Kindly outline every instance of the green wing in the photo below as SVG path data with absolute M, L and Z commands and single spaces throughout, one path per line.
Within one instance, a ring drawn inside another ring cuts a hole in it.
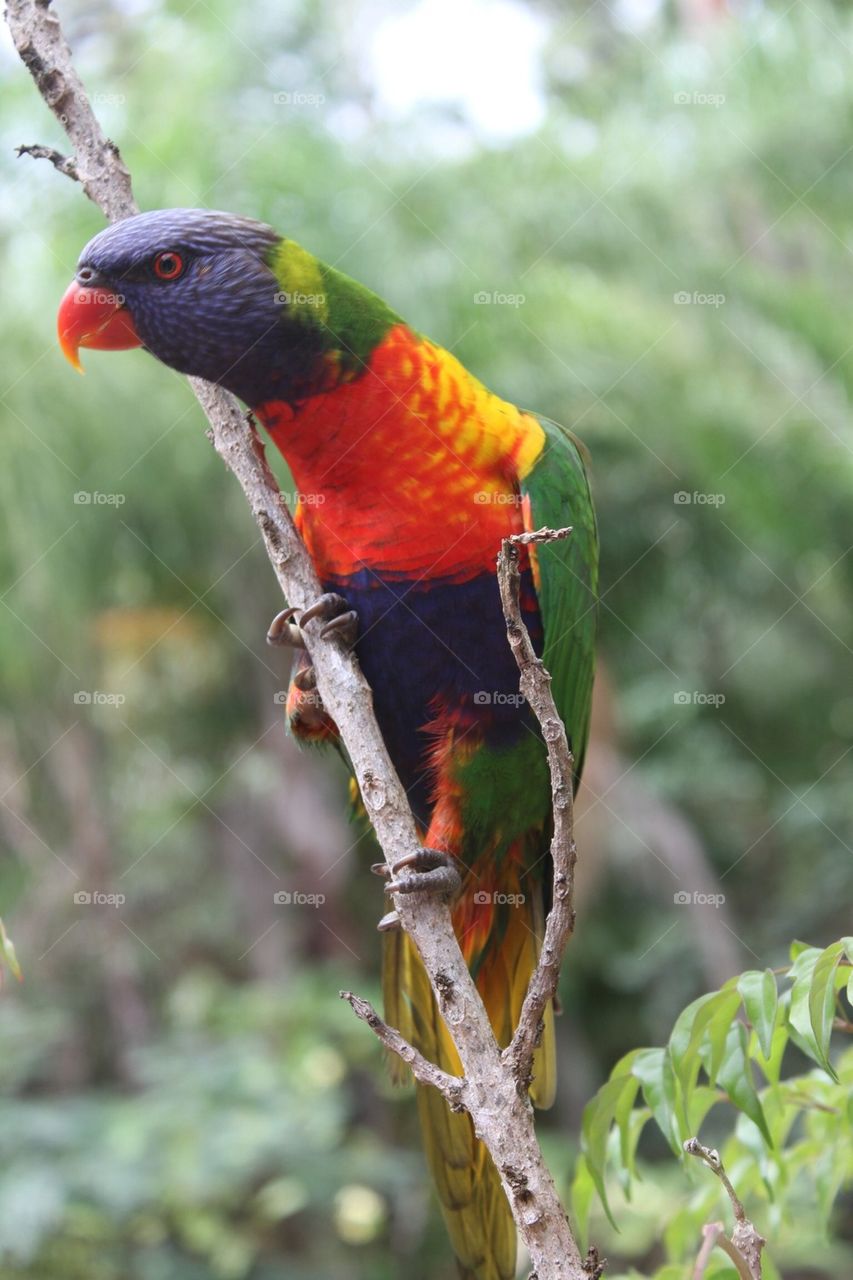
M 537 546 L 538 578 L 537 590 L 544 629 L 544 662 L 552 677 L 555 702 L 565 724 L 574 756 L 576 775 L 579 780 L 587 745 L 594 671 L 598 576 L 598 537 L 594 511 L 580 443 L 565 429 L 547 419 L 538 418 L 546 434 L 546 445 L 528 474 L 520 480 L 521 493 L 528 499 L 530 528 L 572 526 L 573 531 L 567 540 Z

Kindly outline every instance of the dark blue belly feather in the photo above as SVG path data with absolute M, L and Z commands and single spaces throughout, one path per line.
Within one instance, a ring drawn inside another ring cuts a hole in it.
M 366 569 L 349 579 L 325 583 L 327 589 L 341 592 L 359 615 L 359 635 L 355 651 L 372 690 L 378 723 L 418 820 L 424 826 L 429 823 L 431 781 L 427 771 L 427 753 L 432 741 L 423 728 L 443 709 L 461 712 L 485 747 L 508 748 L 535 724 L 528 707 L 519 699 L 519 672 L 508 643 L 496 575 L 484 573 L 466 582 L 388 582 Z M 531 577 L 528 570 L 522 577 L 522 612 L 537 652 L 541 652 L 542 628 Z

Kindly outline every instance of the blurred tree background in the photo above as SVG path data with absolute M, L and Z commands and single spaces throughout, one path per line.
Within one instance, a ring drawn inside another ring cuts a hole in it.
M 76 0 L 60 10 L 95 108 L 124 151 L 142 208 L 196 204 L 257 215 L 370 285 L 503 395 L 570 425 L 589 443 L 602 535 L 601 666 L 592 749 L 578 823 L 582 878 L 578 927 L 564 975 L 560 1100 L 541 1125 L 554 1172 L 569 1187 L 582 1105 L 627 1049 L 662 1042 L 683 1005 L 742 969 L 783 964 L 794 936 L 823 946 L 844 931 L 853 887 L 853 560 L 851 542 L 853 336 L 850 9 L 844 4 L 579 3 L 389 2 Z M 264 646 L 265 627 L 280 603 L 249 512 L 203 436 L 203 418 L 184 381 L 140 353 L 86 354 L 87 379 L 77 381 L 54 344 L 54 309 L 100 216 L 63 177 L 13 152 L 20 142 L 64 142 L 6 41 L 0 155 L 3 281 L 0 507 L 0 905 L 26 976 L 0 993 L 0 1280 L 438 1280 L 448 1274 L 446 1243 L 425 1183 L 411 1098 L 386 1086 L 378 1047 L 336 997 L 343 984 L 376 998 L 382 899 L 367 840 L 347 823 L 343 772 L 286 741 L 280 705 L 287 660 Z M 695 1185 L 671 1160 L 650 1169 L 617 1237 L 593 1221 L 615 1269 L 658 1265 L 663 1226 Z M 853 1225 L 837 1212 L 832 1242 L 819 1236 L 805 1190 L 801 1220 L 774 1224 L 774 1261 L 789 1280 L 819 1280 L 853 1272 Z M 661 1162 L 665 1146 L 647 1133 L 641 1158 Z

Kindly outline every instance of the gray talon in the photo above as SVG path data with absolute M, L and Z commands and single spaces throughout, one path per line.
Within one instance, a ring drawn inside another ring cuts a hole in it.
M 401 928 L 400 920 L 397 912 L 392 910 L 383 916 L 378 923 L 377 930 L 381 932 L 385 932 L 395 930 Z
M 310 665 L 305 667 L 301 667 L 293 674 L 292 681 L 293 685 L 303 693 L 308 693 L 316 689 L 317 683 L 314 666 Z
M 290 621 L 298 610 L 291 606 L 279 612 L 270 624 L 266 638 L 268 644 L 275 646 L 290 646 L 298 648 L 305 648 L 304 640 L 298 627 Z
M 336 636 L 342 639 L 349 648 L 353 647 L 357 638 L 358 626 L 358 614 L 353 610 L 349 610 L 326 623 L 321 632 L 321 637 L 326 638 L 330 636 Z
M 441 867 L 455 867 L 455 859 L 445 852 L 427 847 L 421 847 L 416 851 L 396 861 L 392 866 L 392 870 L 395 874 L 404 869 L 410 869 L 419 872 L 426 872 Z
M 385 886 L 386 893 L 429 893 L 456 894 L 461 887 L 461 879 L 454 866 L 442 866 L 426 871 L 417 872 L 388 882 Z
M 318 599 L 303 612 L 300 618 L 300 626 L 304 627 L 307 622 L 319 617 L 330 621 L 350 608 L 342 596 L 332 592 L 325 592 Z
M 392 869 L 392 878 L 385 886 L 386 892 L 415 893 L 419 892 L 455 895 L 462 887 L 455 857 L 442 851 L 425 847 L 394 862 Z M 414 874 L 399 875 L 406 870 Z
M 384 893 L 424 893 L 455 897 L 460 891 L 462 882 L 457 866 L 457 860 L 451 855 L 441 851 L 425 847 L 396 861 L 389 870 L 385 862 L 374 863 L 370 868 L 373 873 L 382 877 L 390 877 L 384 887 Z M 400 927 L 399 917 L 394 910 L 382 917 L 377 927 L 381 932 Z
M 356 612 L 349 608 L 348 602 L 336 592 L 326 592 L 300 614 L 299 627 L 304 628 L 307 623 L 318 618 L 325 622 L 320 632 L 321 637 L 339 637 L 351 649 L 354 645 L 357 637 L 358 625 L 358 617 Z

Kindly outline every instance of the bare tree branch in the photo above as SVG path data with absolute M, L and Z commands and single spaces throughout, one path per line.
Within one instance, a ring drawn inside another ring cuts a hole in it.
M 583 1262 L 536 1139 L 530 1102 L 522 1082 L 529 1076 L 529 1060 L 570 925 L 572 845 L 571 840 L 571 760 L 564 739 L 553 748 L 555 710 L 541 701 L 540 682 L 530 674 L 532 706 L 546 705 L 545 730 L 554 776 L 562 780 L 554 811 L 562 833 L 558 850 L 562 877 L 556 897 L 558 923 L 549 922 L 543 955 L 516 1042 L 503 1060 L 481 1000 L 457 944 L 446 904 L 434 898 L 394 894 L 396 912 L 419 952 L 463 1066 L 464 1080 L 441 1079 L 422 1057 L 357 997 L 347 997 L 358 1015 L 421 1076 L 464 1105 L 494 1161 L 538 1280 L 589 1280 L 589 1266 Z M 44 0 L 8 0 L 6 17 L 15 44 L 40 93 L 65 130 L 74 148 L 74 158 L 62 158 L 50 148 L 28 148 L 29 154 L 48 157 L 63 173 L 76 177 L 89 197 L 112 222 L 137 213 L 129 174 L 114 143 L 105 137 L 78 77 L 58 18 Z M 371 692 L 353 656 L 333 639 L 320 641 L 321 620 L 308 623 L 306 639 L 324 705 L 336 723 L 351 760 L 364 802 L 389 866 L 420 847 L 414 820 L 373 715 Z M 241 486 L 259 526 L 270 562 L 286 600 L 303 608 L 321 593 L 320 584 L 265 459 L 251 422 L 230 395 L 198 379 L 189 380 L 209 420 L 212 443 Z
M 547 748 L 551 780 L 554 828 L 550 847 L 553 866 L 553 898 L 538 964 L 530 981 L 516 1031 L 504 1054 L 519 1089 L 526 1093 L 530 1083 L 533 1054 L 542 1034 L 542 1019 L 548 1003 L 556 994 L 563 953 L 574 926 L 574 873 L 576 850 L 573 835 L 573 758 L 551 690 L 551 677 L 536 654 L 520 613 L 519 547 L 568 538 L 572 529 L 544 530 L 517 535 L 504 540 L 498 560 L 498 578 L 509 642 L 520 672 L 520 689 L 538 719 Z
M 397 1031 L 386 1024 L 368 1001 L 348 991 L 341 991 L 341 998 L 349 1003 L 355 1014 L 371 1028 L 385 1048 L 399 1056 L 409 1066 L 417 1082 L 436 1088 L 445 1098 L 454 1111 L 467 1110 L 468 1085 L 466 1081 L 442 1070 L 428 1060 Z
M 80 180 L 76 162 L 72 157 L 68 157 L 51 147 L 40 144 L 21 144 L 15 149 L 18 156 L 28 155 L 34 159 L 48 159 L 58 171 L 76 181 Z
M 762 1280 L 761 1251 L 767 1242 L 757 1231 L 746 1215 L 744 1208 L 727 1175 L 718 1152 L 699 1143 L 698 1138 L 694 1137 L 684 1143 L 684 1152 L 703 1161 L 720 1180 L 731 1202 L 735 1221 L 734 1230 L 730 1241 L 725 1235 L 722 1224 L 716 1223 L 706 1225 L 703 1229 L 704 1241 L 694 1269 L 694 1280 L 702 1280 L 710 1254 L 715 1246 L 720 1247 L 729 1257 L 736 1267 L 741 1280 Z

